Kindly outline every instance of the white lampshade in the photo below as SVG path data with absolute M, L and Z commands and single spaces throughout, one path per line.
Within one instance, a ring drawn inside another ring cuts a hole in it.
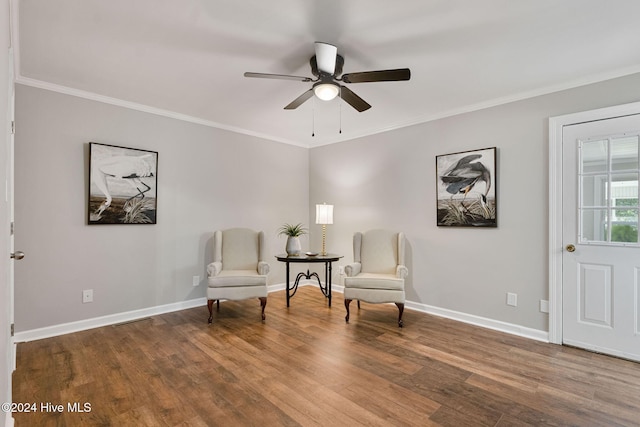
M 333 205 L 321 204 L 316 204 L 316 224 L 333 224 Z
M 314 92 L 317 97 L 322 100 L 327 101 L 334 99 L 338 95 L 339 91 L 338 85 L 331 83 L 322 83 L 314 86 Z

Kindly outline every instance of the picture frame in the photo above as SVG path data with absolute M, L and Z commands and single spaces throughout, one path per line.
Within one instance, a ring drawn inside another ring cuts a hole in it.
M 158 152 L 98 143 L 89 142 L 89 174 L 88 209 L 88 224 L 157 224 L 157 184 Z
M 479 149 L 436 156 L 437 226 L 452 227 L 497 227 L 497 190 L 496 147 Z

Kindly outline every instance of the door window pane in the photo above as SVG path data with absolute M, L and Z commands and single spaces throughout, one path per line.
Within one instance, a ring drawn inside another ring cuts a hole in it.
M 608 140 L 599 140 L 597 141 L 585 141 L 582 143 L 581 164 L 581 173 L 608 172 Z
M 611 197 L 613 200 L 622 199 L 638 199 L 638 173 L 625 173 L 623 174 L 619 174 L 612 176 L 611 191 Z
M 638 135 L 613 139 L 611 141 L 611 171 L 632 170 L 638 170 Z
M 607 231 L 606 227 L 607 221 L 607 209 L 586 209 L 582 211 L 582 218 L 581 242 L 607 242 Z
M 587 207 L 607 207 L 607 195 L 608 175 L 590 175 L 582 177 L 582 206 Z
M 638 211 L 637 207 L 632 208 L 612 209 L 612 216 L 611 241 L 615 242 L 638 243 Z M 628 199 L 618 199 L 617 202 L 628 202 L 630 205 L 637 206 L 637 199 L 632 200 Z M 626 203 L 617 203 L 617 205 L 624 204 Z
M 580 236 L 578 240 L 582 243 L 636 244 L 640 244 L 638 235 L 640 204 L 639 182 L 640 172 L 639 148 L 640 136 L 627 134 L 622 136 L 615 136 L 580 142 L 579 201 L 578 211 Z

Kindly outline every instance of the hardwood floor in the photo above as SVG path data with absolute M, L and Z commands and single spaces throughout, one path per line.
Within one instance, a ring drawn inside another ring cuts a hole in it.
M 515 426 L 528 425 L 627 426 L 640 425 L 640 364 L 561 346 L 546 344 L 408 310 L 404 314 L 405 328 L 398 328 L 396 306 L 363 304 L 361 311 L 353 307 L 349 325 L 344 322 L 345 311 L 341 294 L 334 294 L 333 308 L 328 308 L 320 291 L 313 287 L 302 287 L 286 309 L 284 292 L 270 293 L 265 323 L 261 323 L 259 301 L 222 302 L 213 324 L 208 326 L 206 306 L 158 316 L 132 323 L 101 328 L 18 345 L 17 368 L 13 378 L 13 402 L 36 403 L 36 413 L 15 413 L 16 426 L 344 426 Z M 40 406 L 48 402 L 65 407 L 62 412 L 44 412 Z M 85 410 L 84 403 L 90 403 L 90 411 L 70 412 L 68 403 Z

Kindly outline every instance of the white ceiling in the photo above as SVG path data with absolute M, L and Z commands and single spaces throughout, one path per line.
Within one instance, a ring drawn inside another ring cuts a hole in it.
M 240 132 L 309 147 L 351 139 L 433 119 L 640 71 L 640 0 L 347 0 L 12 0 L 17 82 L 161 113 Z M 345 60 L 344 73 L 410 67 L 411 81 L 350 84 L 350 88 L 373 106 L 361 114 L 339 99 L 325 102 L 313 98 L 292 112 L 282 108 L 310 87 L 311 83 L 283 80 L 252 79 L 243 77 L 244 71 L 312 76 L 308 61 L 314 53 L 314 40 L 335 44 Z

